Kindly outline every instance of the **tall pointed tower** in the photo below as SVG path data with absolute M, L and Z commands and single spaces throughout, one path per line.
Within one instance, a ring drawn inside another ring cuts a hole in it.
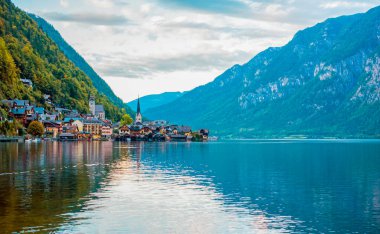
M 140 100 L 138 96 L 137 109 L 135 120 L 135 124 L 142 124 L 142 118 L 140 106 Z
M 95 102 L 95 98 L 94 96 L 90 96 L 89 101 L 89 108 L 92 115 L 95 116 L 95 107 L 96 103 Z

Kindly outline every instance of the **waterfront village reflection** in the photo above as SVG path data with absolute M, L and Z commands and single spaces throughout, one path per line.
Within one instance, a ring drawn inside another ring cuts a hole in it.
M 237 232 L 242 233 L 258 231 L 295 232 L 326 232 L 339 230 L 345 232 L 379 232 L 380 221 L 380 144 L 326 144 L 312 143 L 290 144 L 259 142 L 172 143 L 120 142 L 47 142 L 27 144 L 8 143 L 0 145 L 0 223 L 1 233 L 41 231 L 53 231 L 75 233 L 101 232 L 108 233 L 113 231 L 137 233 L 162 232 Z M 333 218 L 325 216 L 332 213 Z
M 38 230 L 54 230 L 60 223 L 65 222 L 65 218 L 61 215 L 67 212 L 71 212 L 80 210 L 83 198 L 91 192 L 96 190 L 100 186 L 100 182 L 108 172 L 104 166 L 113 161 L 119 155 L 128 157 L 128 151 L 122 149 L 118 152 L 113 152 L 112 144 L 90 143 L 85 142 L 68 144 L 54 142 L 43 144 L 20 144 L 14 143 L 1 145 L 0 170 L 0 219 L 0 226 L 3 232 L 20 231 L 24 226 L 27 231 Z

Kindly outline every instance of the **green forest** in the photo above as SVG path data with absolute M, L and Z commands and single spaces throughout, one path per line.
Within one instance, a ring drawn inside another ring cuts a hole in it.
M 85 113 L 89 113 L 88 104 L 89 95 L 95 95 L 97 103 L 103 104 L 108 118 L 114 121 L 119 121 L 125 110 L 114 105 L 104 94 L 100 94 L 94 86 L 90 78 L 70 61 L 52 40 L 42 31 L 34 20 L 24 12 L 16 7 L 8 0 L 0 0 L 0 100 L 17 98 L 30 100 L 33 103 L 43 106 L 44 101 L 43 94 L 47 94 L 51 95 L 53 103 L 59 106 L 67 108 L 76 109 L 80 112 Z M 20 81 L 21 78 L 33 80 L 33 88 L 25 86 Z

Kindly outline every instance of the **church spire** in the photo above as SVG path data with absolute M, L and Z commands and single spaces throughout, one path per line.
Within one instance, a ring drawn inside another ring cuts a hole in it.
M 135 124 L 142 124 L 142 118 L 140 104 L 140 99 L 138 95 L 137 106 L 137 108 L 135 120 Z
M 138 95 L 137 109 L 137 113 L 141 113 L 140 106 L 140 99 Z

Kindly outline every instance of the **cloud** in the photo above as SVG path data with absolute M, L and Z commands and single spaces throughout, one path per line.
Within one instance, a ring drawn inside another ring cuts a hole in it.
M 111 8 L 113 5 L 113 1 L 111 0 L 86 0 L 88 1 L 95 6 L 101 8 Z
M 88 13 L 82 12 L 84 13 L 70 13 L 66 14 L 58 12 L 44 12 L 46 13 L 42 13 L 42 16 L 47 18 L 48 19 L 53 21 L 72 22 L 87 24 L 98 25 L 105 25 L 109 26 L 116 25 L 124 25 L 129 23 L 128 19 L 122 15 L 110 14 Z
M 60 0 L 60 5 L 63 7 L 69 7 L 69 1 L 67 0 Z
M 244 39 L 248 38 L 252 39 L 265 38 L 280 37 L 284 37 L 288 35 L 288 32 L 282 29 L 273 30 L 251 26 L 252 27 L 239 27 L 237 26 L 235 27 L 231 25 L 229 26 L 221 26 L 202 22 L 184 21 L 179 22 L 169 22 L 161 25 L 161 26 L 174 31 L 185 28 L 190 29 L 196 31 L 204 31 L 205 37 L 203 38 L 208 38 L 219 39 L 223 35 L 227 35 L 231 37 L 235 37 L 240 39 Z
M 331 1 L 333 2 L 329 2 L 321 4 L 320 7 L 326 9 L 344 8 L 368 8 L 372 6 L 373 5 L 368 3 L 362 2 L 357 2 L 339 1 Z
M 209 71 L 215 69 L 221 69 L 221 70 L 229 68 L 229 66 L 234 64 L 243 57 L 250 58 L 252 55 L 244 51 L 237 51 L 232 53 L 228 53 L 224 51 L 215 51 L 211 53 L 187 54 L 171 57 L 160 58 L 156 57 L 147 57 L 131 59 L 123 54 L 114 54 L 110 56 L 96 55 L 94 56 L 98 62 L 97 70 L 104 76 L 127 78 L 135 78 L 140 79 L 152 77 L 157 73 L 167 73 L 179 71 Z M 226 64 L 230 64 L 227 67 Z

